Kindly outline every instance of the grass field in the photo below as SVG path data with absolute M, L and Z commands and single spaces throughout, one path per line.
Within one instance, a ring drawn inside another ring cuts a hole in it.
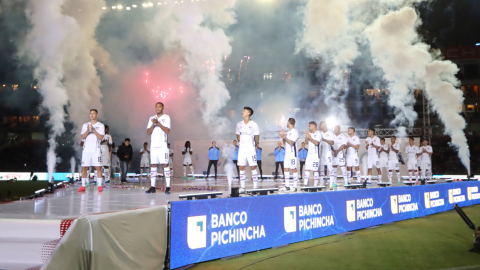
M 207 269 L 211 270 L 222 269 L 362 269 L 480 269 L 480 254 L 467 251 L 473 247 L 473 233 L 454 210 L 421 218 L 401 221 L 388 225 L 383 225 L 376 229 L 355 231 L 355 234 L 344 236 L 336 235 L 293 244 L 284 248 L 263 250 L 246 254 L 238 258 L 224 261 L 218 260 L 198 264 L 191 269 L 198 270 Z M 477 226 L 480 226 L 480 205 L 463 208 L 463 210 Z

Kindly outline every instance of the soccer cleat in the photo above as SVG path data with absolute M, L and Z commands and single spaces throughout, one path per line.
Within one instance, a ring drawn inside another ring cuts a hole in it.
M 106 184 L 110 184 L 110 180 L 108 180 L 104 183 Z
M 170 189 L 170 187 L 166 187 L 165 192 L 165 194 L 170 194 L 171 187 Z
M 98 190 L 97 188 L 98 192 L 102 192 L 103 190 L 102 186 L 98 186 Z
M 156 193 L 156 191 L 155 187 L 150 187 L 150 189 L 149 189 L 144 193 L 148 194 L 152 193 Z
M 337 190 L 337 185 L 335 182 L 333 185 L 333 190 L 337 191 L 335 190 Z
M 187 179 L 187 177 L 185 176 L 183 176 L 183 179 Z
M 292 192 L 296 192 L 300 190 L 299 189 L 295 187 L 291 187 L 290 190 L 291 194 Z
M 85 192 L 86 190 L 84 186 L 81 186 L 78 190 L 78 192 Z
M 239 190 L 239 194 L 244 194 L 245 192 L 245 188 L 240 188 Z
M 290 190 L 290 188 L 285 186 L 281 188 L 280 187 L 279 191 L 285 192 Z

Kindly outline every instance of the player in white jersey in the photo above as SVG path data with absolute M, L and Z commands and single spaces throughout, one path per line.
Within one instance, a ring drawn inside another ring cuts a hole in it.
M 389 148 L 387 144 L 386 143 L 384 138 L 381 138 L 380 140 L 381 146 L 379 149 L 379 161 L 381 174 L 378 175 L 378 183 L 380 183 L 382 182 L 383 170 L 384 169 L 388 172 L 388 150 Z
M 144 142 L 143 148 L 140 151 L 141 158 L 140 165 L 140 176 L 139 181 L 140 179 L 140 185 L 142 185 L 143 178 L 143 174 L 147 174 L 147 178 L 150 178 L 148 172 L 149 174 L 150 163 L 149 159 L 150 153 L 150 151 L 148 147 L 148 142 Z
M 327 130 L 327 125 L 325 121 L 321 121 L 320 123 L 321 137 L 322 135 L 321 149 L 322 153 L 320 159 L 320 179 L 322 187 L 324 185 L 325 165 L 328 169 L 330 178 L 330 189 L 333 189 L 334 177 L 333 166 L 333 153 L 332 148 L 334 141 L 335 136 L 332 132 Z
M 182 150 L 182 155 L 184 155 L 183 168 L 183 175 L 184 173 L 183 179 L 187 179 L 187 166 L 189 166 L 191 171 L 193 181 L 195 179 L 191 156 L 192 156 L 193 152 L 190 141 L 186 141 L 186 142 L 183 149 Z
M 286 132 L 282 129 L 278 134 L 285 143 L 284 173 L 285 181 L 285 186 L 279 190 L 283 191 L 296 191 L 298 182 L 297 163 L 297 149 L 296 144 L 299 136 L 298 131 L 294 128 L 296 121 L 294 118 L 288 118 L 287 125 L 288 131 Z M 293 178 L 293 188 L 290 187 L 290 171 L 292 172 Z
M 421 166 L 422 179 L 425 180 L 425 179 L 430 180 L 433 175 L 432 174 L 431 157 L 433 153 L 433 148 L 429 145 L 428 146 L 428 141 L 429 140 L 425 139 L 423 141 L 423 145 L 419 148 L 419 153 L 421 157 Z
M 236 124 L 236 136 L 239 143 L 238 161 L 237 162 L 240 171 L 240 175 L 241 189 L 239 190 L 240 194 L 245 192 L 245 180 L 246 182 L 245 169 L 248 163 L 250 167 L 252 175 L 253 184 L 253 188 L 257 190 L 258 181 L 257 164 L 256 151 L 255 147 L 259 141 L 259 128 L 257 124 L 249 118 L 255 113 L 252 108 L 248 107 L 244 107 L 242 114 L 243 120 Z
M 399 167 L 398 153 L 399 153 L 400 146 L 396 141 L 396 136 L 392 136 L 391 139 L 391 143 L 388 147 L 388 174 L 389 182 L 392 183 L 393 171 L 394 170 L 396 171 L 397 179 L 399 185 L 401 183 L 401 179 Z
M 159 165 L 163 166 L 166 183 L 166 188 L 165 193 L 170 195 L 170 179 L 171 175 L 168 162 L 169 158 L 168 135 L 170 133 L 171 127 L 170 117 L 164 113 L 164 104 L 158 101 L 155 106 L 156 115 L 150 117 L 147 127 L 147 134 L 151 136 L 150 163 L 151 161 L 151 188 L 145 192 L 148 193 L 156 193 L 155 185 L 157 173 L 157 168 Z
M 308 146 L 307 159 L 306 157 L 304 180 L 304 186 L 308 186 L 308 183 L 310 175 L 310 171 L 313 171 L 314 177 L 314 186 L 318 185 L 319 174 L 318 170 L 319 170 L 320 157 L 321 153 L 320 150 L 321 136 L 321 132 L 317 130 L 317 124 L 314 120 L 309 123 L 309 131 L 305 130 L 305 142 Z
M 418 167 L 417 163 L 417 159 L 419 152 L 419 148 L 415 145 L 414 144 L 414 138 L 410 136 L 409 141 L 409 145 L 407 145 L 405 151 L 407 155 L 408 160 L 407 165 L 409 173 L 409 181 L 412 181 L 412 175 L 415 174 L 416 180 L 418 184 L 418 173 L 417 169 Z
M 348 183 L 351 183 L 351 173 L 353 173 L 353 169 L 354 167 L 356 171 L 356 175 L 358 183 L 360 183 L 361 179 L 361 174 L 359 164 L 358 150 L 360 146 L 360 141 L 359 137 L 355 135 L 355 128 L 353 127 L 349 127 L 348 130 L 348 136 L 349 134 L 348 140 L 346 145 L 347 153 L 346 157 L 347 175 L 347 179 Z
M 113 143 L 111 135 L 109 133 L 109 126 L 105 124 L 105 134 L 101 142 L 101 151 L 102 155 L 101 158 L 104 171 L 103 173 L 106 185 L 110 183 L 110 171 L 111 163 L 112 143 Z
M 334 135 L 333 156 L 333 163 L 334 181 L 333 188 L 336 189 L 337 187 L 336 183 L 338 175 L 338 171 L 337 167 L 340 166 L 345 184 L 346 185 L 348 185 L 347 172 L 345 165 L 346 167 L 346 162 L 344 150 L 346 145 L 348 141 L 347 137 L 343 134 L 340 133 L 340 126 L 336 125 L 334 129 L 335 137 Z
M 84 140 L 82 155 L 82 186 L 77 190 L 81 192 L 85 191 L 85 186 L 87 179 L 87 172 L 90 167 L 95 167 L 98 176 L 97 180 L 98 188 L 98 192 L 102 192 L 102 185 L 101 170 L 102 166 L 101 157 L 101 152 L 100 145 L 105 133 L 105 128 L 103 124 L 97 121 L 98 113 L 97 109 L 90 109 L 90 122 L 85 123 L 82 127 L 81 132 L 81 139 Z
M 379 179 L 381 179 L 381 173 L 378 154 L 378 151 L 381 147 L 380 139 L 376 136 L 375 135 L 375 131 L 372 127 L 368 131 L 368 136 L 366 139 L 366 146 L 368 153 L 368 183 L 370 183 L 372 175 L 372 170 L 374 165 L 376 167 Z

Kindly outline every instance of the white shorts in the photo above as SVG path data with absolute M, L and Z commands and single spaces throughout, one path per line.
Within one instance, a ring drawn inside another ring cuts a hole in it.
M 169 156 L 169 149 L 167 148 L 161 148 L 157 147 L 153 148 L 153 146 L 150 151 L 150 158 L 151 164 L 160 164 L 165 165 L 163 164 L 168 164 Z
M 184 158 L 183 165 L 191 165 L 192 163 L 192 161 L 190 157 L 188 158 Z
M 368 155 L 368 159 L 367 166 L 368 164 L 368 169 L 372 169 L 374 165 L 377 169 L 380 168 L 380 166 L 379 159 L 377 155 Z
M 358 155 L 350 155 L 348 156 L 347 154 L 346 162 L 346 166 L 349 167 L 359 167 L 359 159 Z
M 240 166 L 247 166 L 247 162 L 249 166 L 257 166 L 257 163 L 256 152 L 255 148 L 247 148 L 245 149 L 239 149 L 238 156 L 237 165 Z
M 171 159 L 169 159 L 169 167 L 171 167 L 172 169 L 173 165 L 173 160 Z
M 140 168 L 149 167 L 150 167 L 150 164 L 148 158 L 143 158 L 141 159 Z
M 101 167 L 102 165 L 101 159 L 101 154 L 100 152 L 94 153 L 88 153 L 82 152 L 82 167 Z
M 318 171 L 319 167 L 319 163 L 320 161 L 318 157 L 314 155 L 315 156 L 310 156 L 308 154 L 305 163 L 305 170 L 308 171 Z
M 408 160 L 407 165 L 409 171 L 411 170 L 416 171 L 418 167 L 417 164 L 417 160 L 415 159 L 411 159 L 413 160 Z
M 422 161 L 421 166 L 420 166 L 422 171 L 426 170 L 430 171 L 431 169 L 431 162 L 427 160 L 428 161 Z
M 387 159 L 381 158 L 383 159 L 379 159 L 379 164 L 380 168 L 387 168 L 388 170 L 389 166 L 389 160 Z
M 331 151 L 328 151 L 323 154 L 320 161 L 320 166 L 326 166 L 324 165 L 331 166 L 333 163 L 333 159 Z
M 394 171 L 399 171 L 400 169 L 399 163 L 400 164 L 398 160 L 388 160 L 388 169 L 391 171 L 396 170 Z
M 111 161 L 110 157 L 109 152 L 105 153 L 102 153 L 101 156 L 102 166 L 107 167 L 111 166 Z
M 343 151 L 342 151 L 338 153 L 337 157 L 333 157 L 333 160 L 332 165 L 335 166 L 339 166 L 341 167 L 345 166 L 346 162 L 345 157 Z
M 284 168 L 287 169 L 297 169 L 297 157 L 293 156 L 290 157 L 290 156 L 285 155 L 284 164 Z

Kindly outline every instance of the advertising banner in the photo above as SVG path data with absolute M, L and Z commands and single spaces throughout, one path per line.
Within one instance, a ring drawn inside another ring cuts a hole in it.
M 377 188 L 357 190 L 244 197 L 203 200 L 177 201 L 171 203 L 171 246 L 170 265 L 172 269 L 190 264 L 278 246 L 312 239 L 396 221 L 419 217 L 449 210 L 457 203 L 461 207 L 480 203 L 479 181 L 404 187 Z

